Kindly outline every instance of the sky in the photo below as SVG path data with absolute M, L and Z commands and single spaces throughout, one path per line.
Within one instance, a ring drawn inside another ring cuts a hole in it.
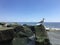
M 39 21 L 43 19 L 41 18 L 45 18 L 45 22 L 60 22 L 60 0 L 0 0 L 0 22 L 39 22 Z

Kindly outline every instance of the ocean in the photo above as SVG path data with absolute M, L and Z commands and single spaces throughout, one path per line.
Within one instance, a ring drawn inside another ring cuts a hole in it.
M 60 28 L 60 22 L 45 22 L 44 25 L 49 28 Z
M 44 22 L 44 26 L 46 26 L 48 28 L 60 28 L 60 22 Z M 10 24 L 11 23 L 16 23 L 20 25 L 26 24 L 29 25 L 35 25 L 39 23 L 37 22 L 5 22 Z

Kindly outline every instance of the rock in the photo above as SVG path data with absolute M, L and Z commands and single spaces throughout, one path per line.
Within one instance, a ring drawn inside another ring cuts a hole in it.
M 24 30 L 23 26 L 19 25 L 14 27 L 14 32 L 18 33 L 19 32 Z
M 0 45 L 12 45 L 12 41 L 14 37 L 14 29 L 11 27 L 6 27 L 2 26 L 1 28 L 0 26 Z
M 29 44 L 30 40 L 32 40 L 31 38 L 33 38 L 33 33 L 31 30 L 28 26 L 25 26 L 25 25 L 24 26 L 18 26 L 14 30 L 16 32 L 16 35 L 15 35 L 16 37 L 15 37 L 15 40 L 13 40 L 13 44 L 15 45 L 16 44 L 17 45 L 18 44 L 18 45 L 26 45 Z M 31 35 L 32 37 L 30 37 Z M 17 41 L 19 41 L 17 42 Z M 14 44 L 14 43 L 16 43 Z M 19 43 L 18 43 L 19 42 Z
M 47 33 L 45 29 L 44 25 L 40 24 L 40 25 L 35 26 L 35 30 L 36 36 L 36 45 L 47 45 L 49 42 L 50 44 L 49 39 L 47 35 Z

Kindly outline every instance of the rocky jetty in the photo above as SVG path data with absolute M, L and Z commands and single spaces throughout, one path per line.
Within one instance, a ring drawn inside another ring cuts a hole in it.
M 30 45 L 29 43 L 31 42 L 31 40 L 30 37 L 34 37 L 35 39 L 34 41 L 35 42 L 35 45 L 51 45 L 48 36 L 44 26 L 43 24 L 37 25 L 36 26 L 29 26 L 25 24 L 25 25 L 22 26 L 19 26 L 16 28 L 16 30 L 18 29 L 18 31 L 15 32 L 18 32 L 16 36 L 17 36 L 17 38 L 22 39 L 20 41 L 23 41 L 19 43 L 23 45 L 27 45 L 27 44 Z M 27 40 L 30 40 L 30 41 L 27 42 Z M 33 35 L 35 35 L 35 37 Z M 25 43 L 25 44 L 23 44 L 23 43 Z M 31 44 L 31 45 L 33 45 Z M 19 27 L 19 28 L 18 27 Z M 20 30 L 19 30 L 20 29 Z M 25 38 L 25 39 L 24 38 Z M 24 39 L 24 40 L 23 39 Z M 24 42 L 25 41 L 25 42 Z M 22 42 L 23 42 L 23 43 Z
M 16 25 L 18 24 L 10 25 L 12 24 L 9 25 L 5 24 L 7 25 L 3 24 L 0 24 L 0 45 L 18 45 L 16 44 L 21 45 L 51 45 L 49 39 L 47 35 L 47 33 L 43 24 L 38 25 L 34 26 L 33 26 L 29 25 L 31 26 L 25 24 L 23 25 Z M 1 27 L 1 25 L 2 25 L 2 26 Z

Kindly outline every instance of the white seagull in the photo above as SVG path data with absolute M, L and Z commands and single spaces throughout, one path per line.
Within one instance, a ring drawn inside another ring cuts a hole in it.
M 35 25 L 38 25 L 45 23 L 44 22 L 44 18 L 39 22 L 37 22 L 39 23 Z

